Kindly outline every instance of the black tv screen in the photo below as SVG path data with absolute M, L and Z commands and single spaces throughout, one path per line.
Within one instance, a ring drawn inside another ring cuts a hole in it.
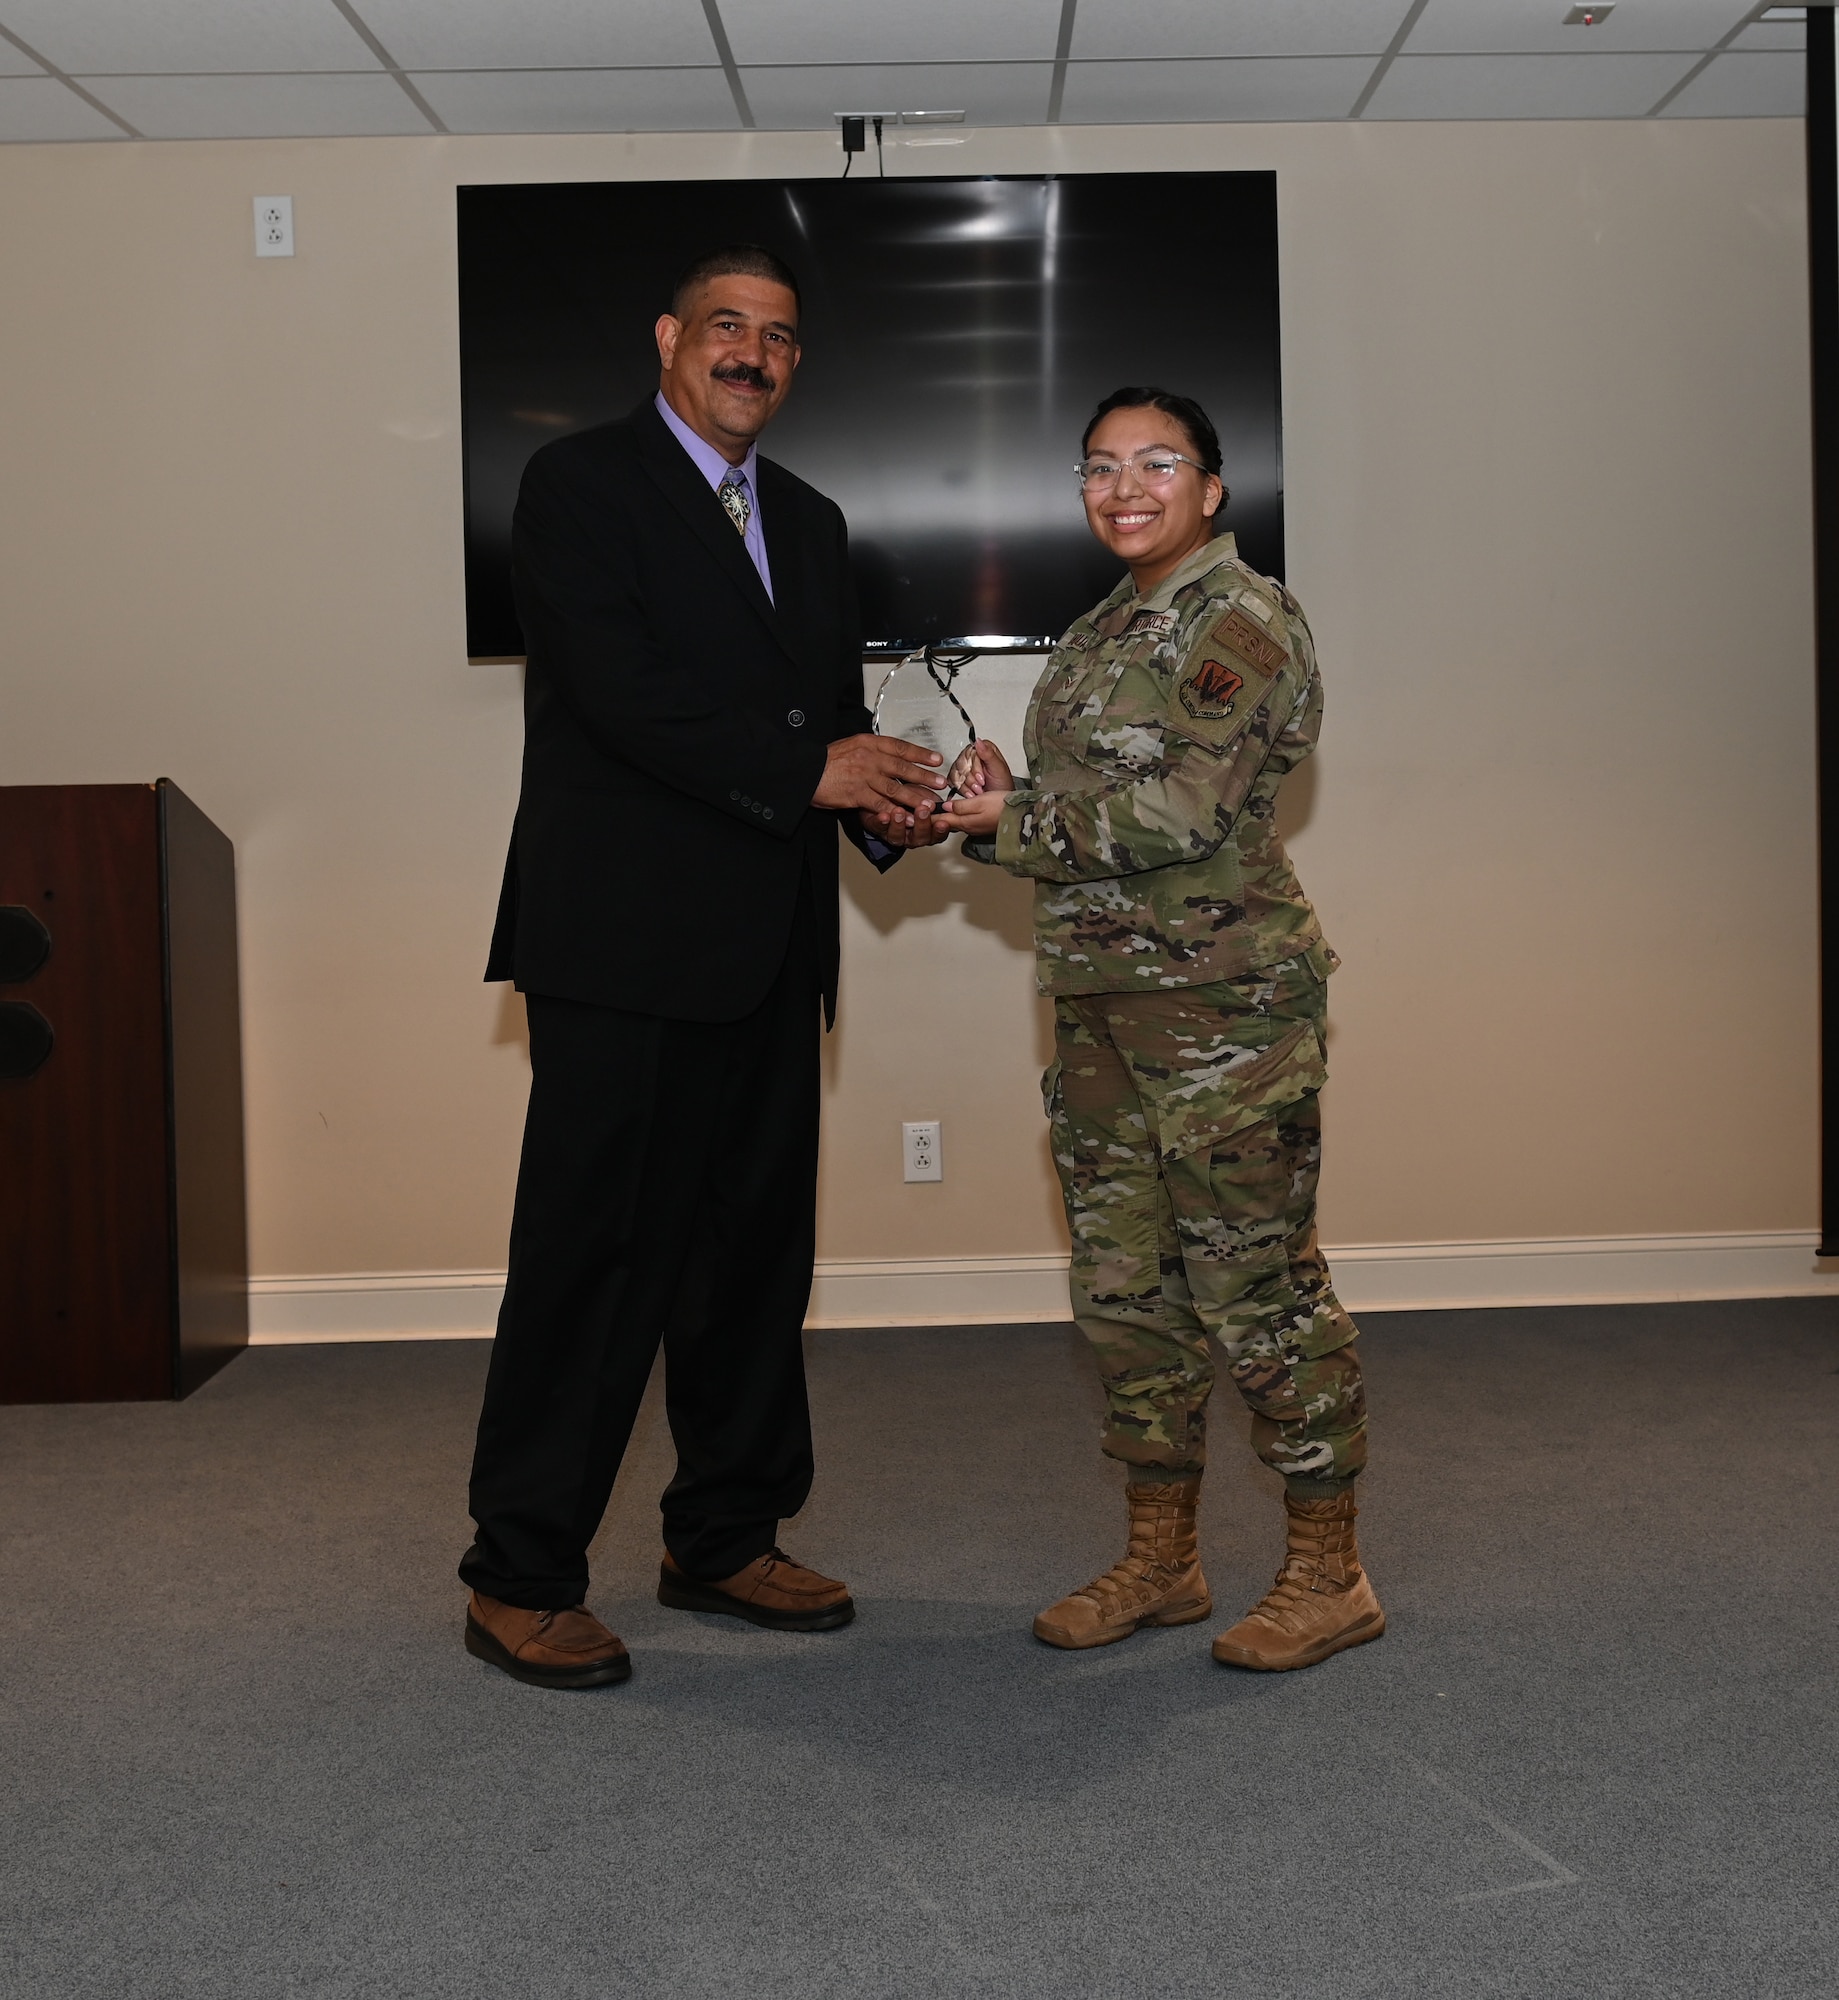
M 1226 520 L 1254 568 L 1283 575 L 1276 175 L 1226 173 L 650 182 L 463 187 L 457 192 L 469 653 L 482 658 L 523 653 L 509 579 L 509 529 L 518 482 L 528 455 L 553 436 L 623 415 L 658 386 L 653 327 L 680 269 L 699 252 L 729 242 L 762 242 L 791 262 L 803 286 L 802 360 L 794 387 L 761 449 L 838 501 L 847 516 L 870 649 L 975 642 L 987 649 L 1047 645 L 1118 580 L 1118 564 L 1088 536 L 1072 469 L 1093 404 L 1120 384 L 1153 384 L 1198 397 L 1219 428 L 1231 498 Z

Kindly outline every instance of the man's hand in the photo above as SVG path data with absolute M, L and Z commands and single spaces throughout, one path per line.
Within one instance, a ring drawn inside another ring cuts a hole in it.
M 911 849 L 940 844 L 955 830 L 943 811 L 915 815 L 887 812 L 878 813 L 863 811 L 859 816 L 862 827 L 869 836 L 892 848 Z
M 843 738 L 828 744 L 826 768 L 811 803 L 829 810 L 855 809 L 862 813 L 868 830 L 892 844 L 909 844 L 892 839 L 893 828 L 910 829 L 936 811 L 943 781 L 937 768 L 942 762 L 939 754 L 900 739 L 864 734 Z

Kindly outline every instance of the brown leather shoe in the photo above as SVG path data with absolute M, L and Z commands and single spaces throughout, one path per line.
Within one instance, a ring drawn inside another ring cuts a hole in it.
M 1196 1516 L 1202 1481 L 1198 1476 L 1151 1484 L 1132 1483 L 1125 1489 L 1130 1522 L 1127 1555 L 1102 1576 L 1037 1615 L 1032 1628 L 1036 1638 L 1062 1649 L 1082 1649 L 1116 1643 L 1146 1624 L 1164 1626 L 1194 1623 L 1209 1615 L 1213 1606 L 1198 1557 Z
M 712 1583 L 687 1577 L 666 1552 L 661 1564 L 658 1601 L 667 1607 L 737 1616 L 770 1629 L 805 1631 L 831 1629 L 849 1623 L 856 1611 L 847 1586 L 804 1567 L 775 1548 L 726 1579 Z
M 470 1599 L 465 1630 L 465 1650 L 519 1680 L 537 1686 L 573 1690 L 625 1681 L 631 1673 L 630 1657 L 622 1641 L 581 1606 L 560 1610 L 531 1610 L 512 1606 L 474 1592 Z
M 1356 1501 L 1351 1490 L 1334 1499 L 1300 1500 L 1285 1492 L 1288 1533 L 1287 1558 L 1270 1593 L 1239 1622 L 1214 1640 L 1211 1653 L 1217 1662 L 1262 1671 L 1281 1671 L 1310 1666 L 1338 1651 L 1379 1638 L 1385 1630 L 1385 1617 L 1360 1563 L 1355 1534 Z

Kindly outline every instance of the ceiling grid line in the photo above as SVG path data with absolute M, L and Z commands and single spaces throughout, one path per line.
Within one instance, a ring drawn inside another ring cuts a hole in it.
M 358 14 L 349 0 L 331 0 L 331 3 L 376 57 L 386 71 L 437 133 L 446 134 L 449 129 L 430 104 L 379 39 Z
M 1757 21 L 1764 9 L 1759 7 L 1740 20 L 1679 79 L 1650 109 L 1645 115 L 1651 117 L 1658 116 L 1699 76 L 1707 69 L 1721 52 L 1732 44 L 1741 33 Z
M 1429 0 L 1411 0 L 1411 4 L 1392 39 L 1348 114 L 1350 120 L 1361 119 L 1377 90 L 1426 8 Z
M 736 112 L 743 129 L 756 129 L 756 122 L 719 8 L 717 0 L 702 0 L 702 6 L 719 61 L 733 98 Z
M 57 81 L 120 129 L 127 138 L 140 140 L 144 135 L 69 74 L 60 68 L 4 25 L 0 23 L 0 37 L 42 68 L 49 77 Z
M 637 0 L 400 0 L 83 0 L 0 0 L 0 141 L 51 143 L 120 136 L 139 140 L 431 133 L 831 130 L 835 106 L 848 100 L 963 106 L 970 126 L 1563 119 L 1799 118 L 1804 94 L 1801 26 L 1768 22 L 1761 0 L 1688 0 L 1620 9 L 1602 31 L 1560 25 L 1566 0 L 1328 0 L 1305 12 L 1247 0 L 1259 32 L 1240 33 L 1234 0 L 1027 0 L 1027 25 L 985 0 L 914 12 L 912 0 L 696 0 Z
M 636 75 L 723 70 L 719 60 L 702 63 L 668 62 L 634 63 L 417 65 L 412 76 L 491 75 Z M 1347 54 L 1311 52 L 1295 54 L 1256 53 L 1173 57 L 1160 55 L 1069 58 L 1067 69 L 1098 70 L 1167 66 L 1296 64 L 1328 66 L 1351 59 Z M 981 70 L 1032 69 L 1047 66 L 1044 58 L 1031 55 L 949 59 L 897 58 L 882 62 L 817 65 L 801 60 L 751 60 L 744 66 L 748 73 L 799 72 L 816 67 L 850 69 Z M 215 77 L 374 77 L 378 72 L 370 68 L 316 68 L 308 70 L 251 68 L 247 69 L 88 70 L 68 76 L 54 71 L 59 81 L 104 83 L 153 77 L 176 79 Z M 1691 55 L 1701 66 L 1727 50 L 1721 47 L 1708 51 L 1691 48 L 1646 49 L 1634 52 L 1644 56 Z M 1412 63 L 1449 63 L 1473 59 L 1463 51 L 1436 50 L 1412 53 Z M 1509 62 L 1522 60 L 1519 52 L 1485 52 Z M 1 26 L 0 36 L 27 50 Z M 1362 51 L 1377 62 L 1379 52 Z
M 1047 124 L 1059 124 L 1061 117 L 1077 8 L 1077 0 L 1064 0 L 1059 24 L 1046 119 Z

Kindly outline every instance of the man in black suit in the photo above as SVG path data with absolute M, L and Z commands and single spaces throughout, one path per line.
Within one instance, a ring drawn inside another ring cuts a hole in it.
M 854 1614 L 848 1590 L 779 1551 L 777 1525 L 804 1505 L 813 1472 L 801 1339 L 814 1259 L 819 1017 L 832 1018 L 838 969 L 838 824 L 880 866 L 943 835 L 934 754 L 869 733 L 845 524 L 837 506 L 753 449 L 798 365 L 796 278 L 771 252 L 743 245 L 698 259 L 657 325 L 661 391 L 626 419 L 553 442 L 530 460 L 515 513 L 512 562 L 528 654 L 522 787 L 488 971 L 526 993 L 533 1077 L 511 1235 L 508 1281 L 486 1388 L 469 1494 L 477 1532 L 459 1573 L 471 1588 L 466 1647 L 523 1681 L 574 1688 L 626 1678 L 626 1648 L 584 1608 L 587 1561 L 660 1340 L 677 1471 L 664 1494 L 660 1602 L 802 1631 L 842 1625 Z

